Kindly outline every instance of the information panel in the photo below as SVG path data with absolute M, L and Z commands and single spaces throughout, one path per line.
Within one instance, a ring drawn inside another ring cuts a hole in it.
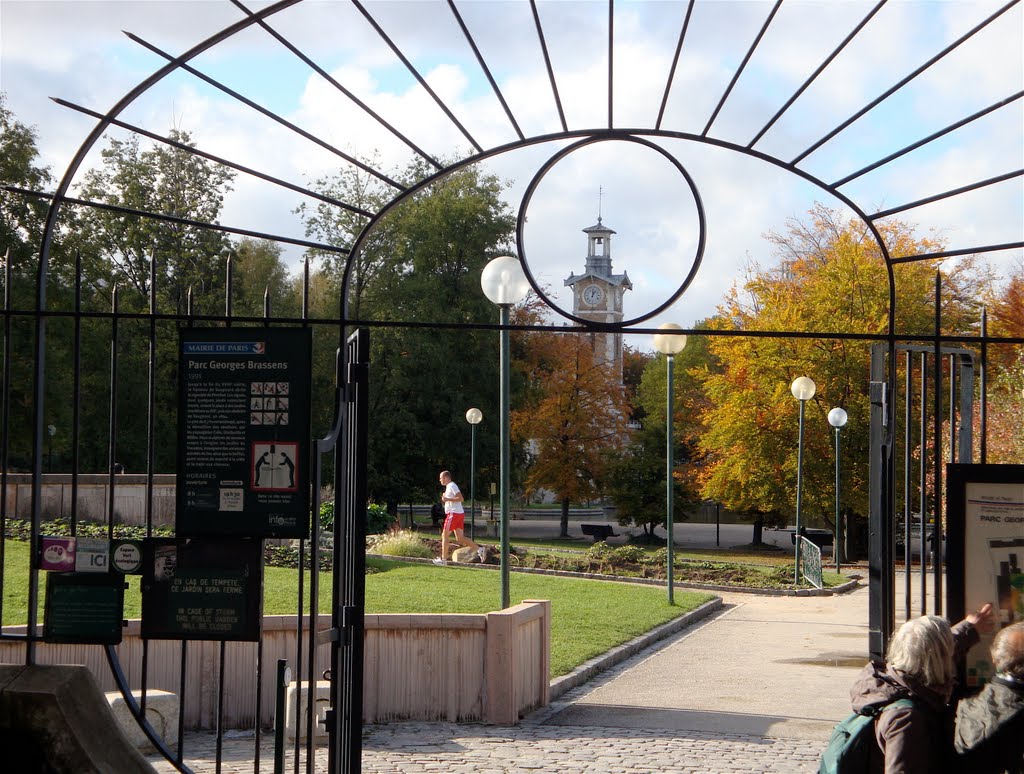
M 116 645 L 122 641 L 124 581 L 121 575 L 67 572 L 49 572 L 47 576 L 44 615 L 43 641 L 49 643 L 67 643 Z
M 989 602 L 994 606 L 997 629 L 1024 620 L 1024 465 L 948 465 L 948 571 L 950 620 L 961 620 L 965 613 Z M 991 635 L 983 638 L 983 644 L 972 649 L 968 655 L 966 683 L 969 687 L 979 685 L 991 677 L 992 667 L 987 658 Z
M 230 328 L 182 329 L 180 339 L 177 517 L 176 526 L 178 536 L 224 535 L 299 538 L 309 537 L 309 471 L 311 335 L 310 329 Z
M 142 637 L 150 639 L 258 641 L 260 637 L 263 591 L 263 549 L 261 540 L 220 538 L 165 539 L 146 540 L 144 547 L 142 590 Z

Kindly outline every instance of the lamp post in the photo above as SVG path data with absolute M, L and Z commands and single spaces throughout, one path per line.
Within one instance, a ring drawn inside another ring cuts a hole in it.
M 508 327 L 511 307 L 525 298 L 530 286 L 518 258 L 506 255 L 495 258 L 485 266 L 481 275 L 481 287 L 486 297 L 500 309 L 500 483 L 500 552 L 501 606 L 504 610 L 510 606 L 509 579 L 509 532 L 510 444 L 510 348 Z
M 674 406 L 673 375 L 674 356 L 685 348 L 687 341 L 686 335 L 665 333 L 653 335 L 654 346 L 658 351 L 666 356 L 667 370 L 666 433 L 666 520 L 667 542 L 667 587 L 668 601 L 670 605 L 674 602 L 673 552 L 674 544 L 673 491 L 673 462 L 674 458 L 673 425 Z M 659 326 L 659 330 L 681 330 L 680 326 L 673 323 L 666 323 Z
M 840 441 L 841 429 L 846 425 L 848 418 L 847 412 L 839 406 L 830 410 L 827 418 L 829 423 L 835 430 L 835 521 L 834 544 L 834 557 L 837 574 L 840 569 L 840 522 L 841 484 L 840 473 L 841 469 L 840 452 Z
M 475 541 L 475 433 L 476 425 L 480 423 L 482 419 L 482 412 L 477 408 L 471 408 L 465 413 L 466 421 L 471 425 L 471 463 L 470 467 L 471 479 L 470 483 L 471 505 L 471 539 Z
M 802 485 L 803 434 L 805 406 L 806 402 L 812 398 L 816 391 L 816 384 L 808 377 L 802 376 L 796 378 L 791 385 L 791 393 L 799 402 L 798 462 L 797 475 L 796 516 L 795 555 L 794 585 L 799 585 L 800 573 L 801 509 Z

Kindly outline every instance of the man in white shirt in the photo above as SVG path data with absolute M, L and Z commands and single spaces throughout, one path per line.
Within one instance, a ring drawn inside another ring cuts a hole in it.
M 439 478 L 440 482 L 445 488 L 441 498 L 445 512 L 445 521 L 442 529 L 441 544 L 441 557 L 434 560 L 434 564 L 446 566 L 448 557 L 448 538 L 449 532 L 454 533 L 456 542 L 460 545 L 475 548 L 480 556 L 480 561 L 484 562 L 486 558 L 486 549 L 464 535 L 464 520 L 463 495 L 453 480 L 450 472 L 446 470 L 440 473 Z

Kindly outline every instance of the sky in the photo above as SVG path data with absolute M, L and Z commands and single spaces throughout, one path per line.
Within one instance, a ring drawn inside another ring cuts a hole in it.
M 817 201 L 841 210 L 844 203 L 793 172 L 727 148 L 681 139 L 663 139 L 654 147 L 622 140 L 593 143 L 556 162 L 538 185 L 529 204 L 521 249 L 533 275 L 558 307 L 572 311 L 564 278 L 583 269 L 587 242 L 583 230 L 599 218 L 616 233 L 611 246 L 614 272 L 628 272 L 634 287 L 625 299 L 625 318 L 640 319 L 667 302 L 692 272 L 692 283 L 674 304 L 641 324 L 648 328 L 670 320 L 687 327 L 714 314 L 724 295 L 751 265 L 771 266 L 774 257 L 763 234 L 784 231 L 788 219 L 802 217 Z M 175 56 L 245 16 L 230 0 L 0 0 L 0 87 L 17 119 L 36 128 L 42 161 L 60 178 L 95 121 L 50 101 L 55 96 L 103 113 L 166 61 L 122 33 L 123 29 Z M 353 3 L 339 0 L 307 0 L 270 16 L 268 24 L 427 153 L 446 160 L 471 154 L 470 135 L 485 150 L 517 138 L 446 3 L 441 0 L 366 2 L 364 7 L 466 128 L 465 134 L 443 113 Z M 766 0 L 697 0 L 667 101 L 661 128 L 746 145 L 876 4 L 857 0 L 789 0 L 783 4 L 713 122 L 708 122 L 774 5 Z M 1024 18 L 1019 4 L 801 161 L 800 170 L 827 184 L 1024 89 Z M 755 145 L 755 149 L 787 163 L 1004 5 L 986 0 L 891 0 Z M 263 29 L 248 28 L 191 60 L 196 69 L 349 155 L 378 158 L 388 173 L 407 164 L 413 152 Z M 177 71 L 127 106 L 120 119 L 163 135 L 172 127 L 189 131 L 200 148 L 301 185 L 335 172 L 348 162 L 188 73 Z M 1024 167 L 1024 109 L 1021 100 L 845 185 L 841 190 L 868 213 L 893 207 Z M 559 131 L 560 121 L 529 5 L 522 0 L 459 0 L 456 5 L 527 139 Z M 619 0 L 614 6 L 613 119 L 616 127 L 647 129 L 655 127 L 687 3 Z M 608 127 L 608 4 L 586 0 L 543 0 L 537 5 L 569 130 Z M 939 235 L 951 249 L 1024 241 L 1024 183 L 1017 177 L 989 188 L 901 213 L 923 235 Z M 222 224 L 303 239 L 298 194 L 240 174 L 226 201 Z M 564 138 L 505 153 L 482 164 L 509 184 L 504 195 L 515 214 L 533 177 L 567 143 Z M 1022 259 L 1020 249 L 988 254 L 997 275 Z M 694 270 L 701 209 L 705 215 L 704 258 Z M 85 167 L 97 162 L 102 140 L 86 158 Z M 302 251 L 290 246 L 285 255 L 296 266 Z M 629 343 L 646 348 L 650 337 L 634 336 Z

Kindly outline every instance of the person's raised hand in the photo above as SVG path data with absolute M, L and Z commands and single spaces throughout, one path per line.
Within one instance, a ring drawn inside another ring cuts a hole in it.
M 993 613 L 993 607 L 991 603 L 984 603 L 978 610 L 967 615 L 966 620 L 972 624 L 979 633 L 984 634 L 992 632 L 995 627 L 995 619 Z

